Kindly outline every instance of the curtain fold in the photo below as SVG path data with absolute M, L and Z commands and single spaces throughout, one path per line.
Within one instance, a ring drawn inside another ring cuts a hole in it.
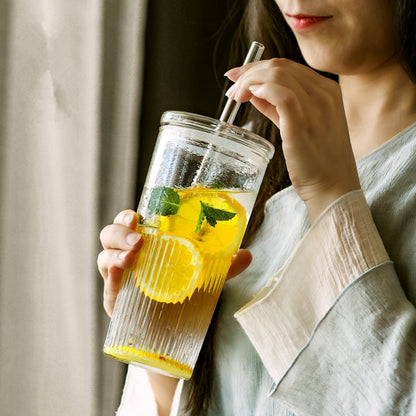
M 145 52 L 145 36 L 147 16 L 147 0 L 106 0 L 103 18 L 102 83 L 100 137 L 101 143 L 99 189 L 99 229 L 110 222 L 121 209 L 136 207 L 137 180 L 136 176 L 139 153 L 138 119 L 140 114 Z M 118 406 L 123 386 L 126 369 L 124 365 L 109 358 L 103 358 L 100 362 L 97 374 L 99 378 L 98 383 L 100 391 L 97 415 L 110 415 Z M 102 289 L 101 284 L 98 292 L 101 314 L 99 341 L 101 350 L 109 322 L 101 307 Z
M 100 249 L 98 232 L 122 209 L 136 206 L 156 137 L 161 113 L 168 109 L 183 110 L 216 116 L 223 82 L 218 76 L 226 70 L 228 43 L 220 44 L 217 62 L 214 53 L 228 3 L 222 0 L 173 2 L 169 0 L 5 0 L 0 3 L 0 388 L 0 413 L 5 416 L 112 416 L 119 405 L 125 373 L 125 365 L 102 355 L 102 346 L 109 321 L 102 308 L 102 281 L 95 264 Z
M 1 42 L 0 90 L 2 94 L 1 121 L 0 178 L 1 204 L 0 227 L 0 401 L 2 415 L 112 415 L 118 404 L 124 375 L 124 366 L 103 356 L 101 351 L 107 323 L 102 307 L 102 284 L 97 272 L 96 259 L 99 249 L 98 232 L 121 206 L 132 206 L 134 200 L 137 150 L 137 116 L 141 62 L 145 1 L 53 0 L 12 0 L 0 5 Z M 111 23 L 108 8 L 118 12 L 119 20 Z M 111 29 L 116 35 L 112 42 L 105 31 Z

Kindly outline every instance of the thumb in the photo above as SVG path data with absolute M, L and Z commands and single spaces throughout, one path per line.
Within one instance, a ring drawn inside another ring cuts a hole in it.
M 234 277 L 244 271 L 250 264 L 252 260 L 252 255 L 250 251 L 246 249 L 239 249 L 232 263 L 228 272 L 227 279 L 233 278 Z

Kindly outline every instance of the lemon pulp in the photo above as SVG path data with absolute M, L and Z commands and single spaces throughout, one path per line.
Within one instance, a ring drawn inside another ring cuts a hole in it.
M 239 246 L 245 230 L 246 218 L 245 210 L 239 202 L 230 196 L 231 192 L 221 191 L 208 188 L 192 188 L 188 189 L 175 190 L 180 196 L 179 208 L 176 214 L 165 216 L 157 216 L 156 221 L 159 227 L 155 229 L 140 226 L 138 231 L 143 234 L 145 242 L 139 254 L 136 271 L 137 284 L 146 295 L 155 301 L 169 303 L 183 302 L 186 298 L 190 298 L 195 290 L 201 287 L 207 279 L 206 272 L 213 259 L 218 260 L 223 259 L 228 265 Z M 196 232 L 201 210 L 201 202 L 213 208 L 236 214 L 230 219 L 216 222 L 215 226 L 210 225 L 207 220 L 203 220 L 200 229 Z
M 137 262 L 134 268 L 125 272 L 123 287 L 119 294 L 120 307 L 112 319 L 120 320 L 120 327 L 108 334 L 104 350 L 106 354 L 125 362 L 156 368 L 159 372 L 187 379 L 191 376 L 195 360 L 208 326 L 234 254 L 237 250 L 243 236 L 246 223 L 246 211 L 236 198 L 250 206 L 253 194 L 204 188 L 174 189 L 180 197 L 178 211 L 170 216 L 154 214 L 146 225 L 140 225 L 137 230 L 144 236 L 144 243 L 138 255 Z M 220 215 L 215 223 L 203 209 L 205 205 L 213 209 L 227 211 L 228 215 Z
M 201 267 L 201 261 L 199 253 L 194 244 L 186 239 L 172 235 L 147 227 L 138 228 L 144 237 L 145 243 L 139 253 L 135 275 L 139 288 L 150 298 L 159 302 L 182 302 L 193 293 L 197 285 Z
M 202 257 L 206 257 L 211 255 L 222 256 L 235 253 L 239 246 L 243 236 L 246 220 L 245 210 L 238 201 L 231 197 L 229 193 L 208 188 L 191 188 L 177 191 L 180 197 L 180 203 L 178 211 L 175 215 L 160 217 L 160 229 L 178 236 L 186 238 L 194 242 L 200 252 Z M 201 209 L 201 202 L 214 208 L 237 214 L 232 219 L 225 221 L 218 221 L 215 226 L 211 226 L 205 219 L 198 234 L 195 232 Z

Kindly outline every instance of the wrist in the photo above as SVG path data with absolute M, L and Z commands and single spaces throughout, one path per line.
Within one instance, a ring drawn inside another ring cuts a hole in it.
M 147 371 L 147 376 L 153 392 L 159 416 L 169 416 L 171 408 L 173 399 L 178 381 L 178 379 L 167 376 L 151 371 Z
M 360 189 L 360 185 L 353 185 L 346 187 L 327 190 L 304 200 L 308 213 L 311 224 L 315 222 L 318 217 L 332 204 L 337 200 L 351 191 L 355 191 Z

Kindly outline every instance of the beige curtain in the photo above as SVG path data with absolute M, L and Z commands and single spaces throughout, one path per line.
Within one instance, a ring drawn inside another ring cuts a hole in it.
M 136 124 L 139 109 L 146 0 L 5 0 L 0 2 L 0 197 L 0 415 L 20 416 L 100 416 L 113 415 L 119 402 L 125 366 L 102 355 L 101 350 L 107 324 L 101 304 L 102 284 L 96 269 L 99 229 L 122 208 L 135 206 L 136 160 L 138 153 Z

